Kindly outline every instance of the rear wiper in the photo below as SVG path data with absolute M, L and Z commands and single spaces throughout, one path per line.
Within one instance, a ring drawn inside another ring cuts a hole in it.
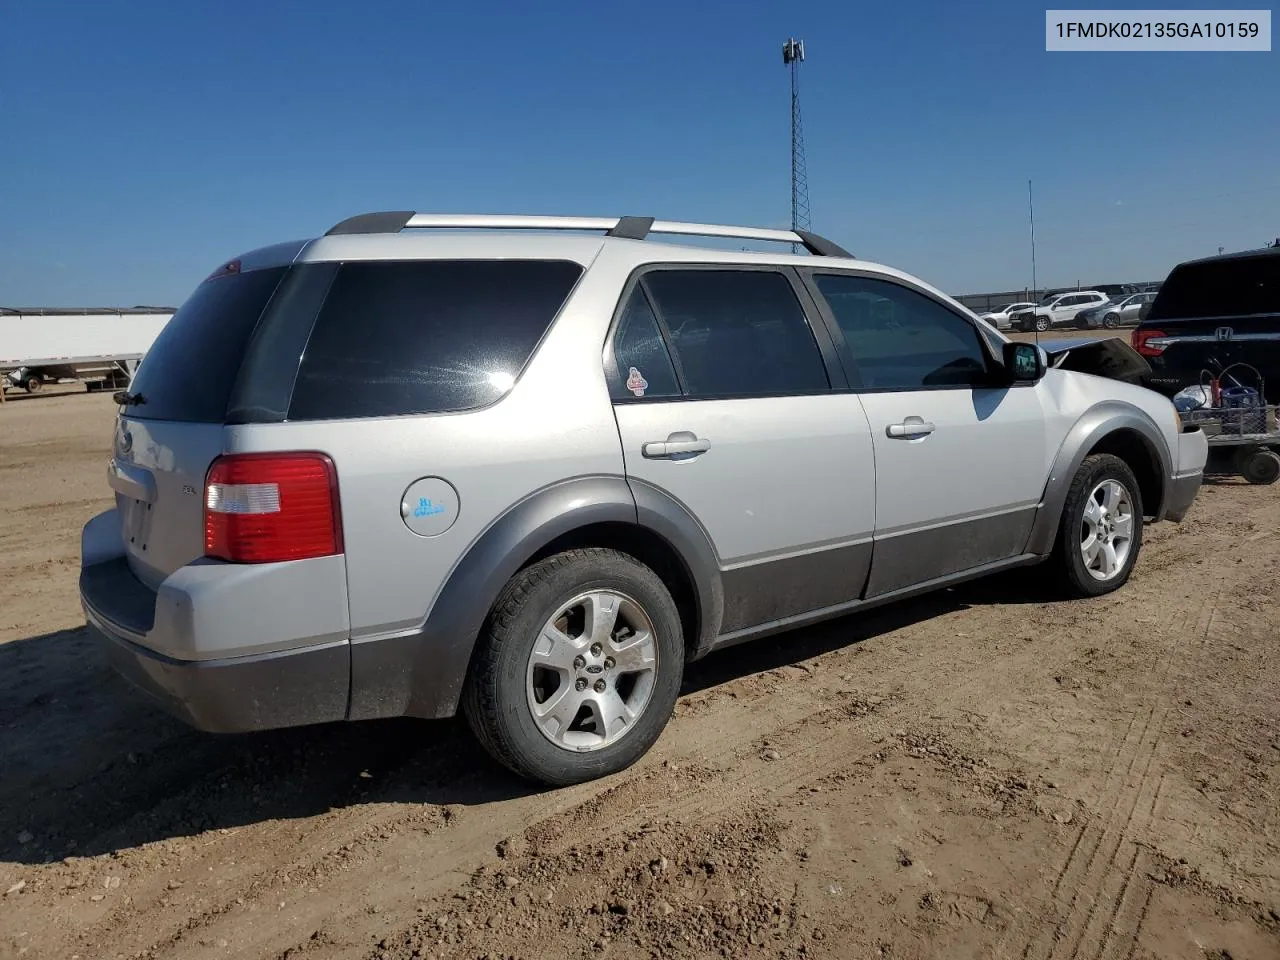
M 145 397 L 140 394 L 131 393 L 127 391 L 119 391 L 113 394 L 113 399 L 119 406 L 128 406 L 141 405 L 146 403 Z

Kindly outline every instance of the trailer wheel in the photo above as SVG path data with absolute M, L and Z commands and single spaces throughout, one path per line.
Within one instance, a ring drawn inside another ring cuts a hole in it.
M 24 386 L 28 394 L 33 394 L 39 391 L 43 387 L 43 382 L 40 376 L 35 374 L 30 374 L 25 381 Z
M 1280 455 L 1271 449 L 1261 448 L 1255 450 L 1242 460 L 1241 473 L 1250 484 L 1263 485 L 1269 485 L 1275 483 L 1280 477 Z

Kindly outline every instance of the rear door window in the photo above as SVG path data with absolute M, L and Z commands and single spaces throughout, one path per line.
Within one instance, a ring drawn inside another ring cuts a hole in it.
M 802 307 L 789 280 L 782 273 L 765 270 L 701 270 L 661 269 L 646 273 L 642 281 L 671 335 L 671 343 L 690 398 L 706 399 L 737 397 L 801 395 L 826 392 L 830 387 L 825 364 Z
M 346 262 L 339 268 L 305 350 L 291 400 L 289 420 L 371 417 L 458 411 L 480 408 L 498 400 L 512 387 L 583 271 L 577 262 L 532 260 Z
M 131 383 L 130 390 L 141 401 L 127 409 L 130 418 L 215 423 L 223 422 L 232 388 L 244 357 L 246 346 L 264 309 L 288 269 L 283 266 L 240 273 L 221 273 L 202 282 L 168 322 L 152 344 Z

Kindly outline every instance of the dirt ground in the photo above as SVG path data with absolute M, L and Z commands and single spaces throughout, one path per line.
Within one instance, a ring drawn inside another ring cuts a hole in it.
M 0 408 L 0 958 L 306 958 L 842 957 L 1195 958 L 1280 958 L 1280 670 L 1277 666 L 1280 490 L 1225 480 L 1206 486 L 1186 523 L 1152 528 L 1133 580 L 1120 594 L 1090 602 L 1047 602 L 1032 571 L 727 651 L 691 667 L 675 718 L 652 752 L 633 769 L 601 782 L 557 791 L 533 791 L 491 764 L 458 722 L 375 722 L 239 737 L 203 736 L 162 715 L 110 673 L 86 636 L 76 594 L 79 527 L 108 503 L 104 473 L 114 411 L 108 396 L 75 393 L 19 399 Z

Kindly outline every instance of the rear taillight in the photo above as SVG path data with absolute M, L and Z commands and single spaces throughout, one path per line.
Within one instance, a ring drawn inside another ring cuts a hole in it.
M 304 559 L 342 553 L 342 543 L 336 470 L 329 457 L 314 453 L 292 453 L 284 454 L 243 454 L 222 456 L 213 462 L 206 476 L 204 517 L 205 555 L 238 563 L 260 563 Z
M 1155 329 L 1135 329 L 1131 336 L 1131 345 L 1141 355 L 1149 357 L 1159 356 L 1164 351 L 1164 345 L 1149 343 L 1154 339 L 1163 338 L 1168 335 L 1163 331 Z

